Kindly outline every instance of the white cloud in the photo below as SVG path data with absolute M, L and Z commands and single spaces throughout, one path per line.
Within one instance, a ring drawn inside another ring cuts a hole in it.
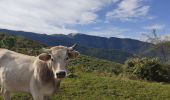
M 144 29 L 153 30 L 153 29 L 160 30 L 164 29 L 166 27 L 163 25 L 159 24 L 155 24 L 153 25 L 149 25 L 151 26 L 144 27 Z
M 163 35 L 160 37 L 162 41 L 170 41 L 170 33 L 165 34 L 167 35 Z
M 142 0 L 123 0 L 119 3 L 117 8 L 112 10 L 113 11 L 109 11 L 106 15 L 107 19 L 118 19 L 122 21 L 135 21 L 143 17 L 148 19 L 152 19 L 150 18 L 152 17 L 148 16 L 149 9 L 150 11 L 150 6 L 144 4 Z
M 102 27 L 95 27 L 93 31 L 88 32 L 87 34 L 92 35 L 106 37 L 110 38 L 108 37 L 117 37 L 122 38 L 126 38 L 128 37 L 124 35 L 124 33 L 130 30 L 126 29 L 125 29 L 117 27 L 106 27 L 108 28 Z
M 93 23 L 98 19 L 98 15 L 95 13 L 100 10 L 105 6 L 111 3 L 112 2 L 116 2 L 119 0 L 0 0 L 0 13 L 1 11 L 0 20 L 0 28 L 6 28 L 16 30 L 32 31 L 35 32 L 52 34 L 53 33 L 63 33 L 78 32 L 75 30 L 68 27 L 71 26 L 79 24 L 88 24 Z

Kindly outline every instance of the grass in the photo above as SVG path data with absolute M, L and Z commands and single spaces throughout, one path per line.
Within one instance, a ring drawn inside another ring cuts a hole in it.
M 84 72 L 91 72 L 106 73 L 110 73 L 116 75 L 120 74 L 123 70 L 122 64 L 117 63 L 101 59 L 99 59 L 97 58 L 84 55 L 79 56 L 77 59 L 75 59 L 70 61 L 69 66 L 69 70 L 71 70 L 75 72 L 80 71 L 80 70 Z
M 110 76 L 105 76 L 97 74 L 87 73 L 77 73 L 78 77 L 76 78 L 68 78 L 62 81 L 61 88 L 60 92 L 57 94 L 48 98 L 51 100 L 98 100 L 114 100 L 112 99 L 119 100 L 169 100 L 170 98 L 170 85 L 159 83 L 139 81 L 118 78 L 114 76 L 108 77 Z M 12 97 L 13 100 L 32 100 L 31 96 L 27 94 L 23 93 L 14 93 Z
M 79 74 L 79 77 L 74 79 L 66 79 L 61 86 L 63 91 L 51 98 L 53 100 L 59 99 L 62 100 L 80 100 L 81 97 L 81 100 L 114 100 L 112 99 L 120 100 L 124 99 L 125 100 L 129 99 L 130 100 L 137 100 L 135 99 L 142 100 L 148 100 L 152 99 L 153 100 L 170 99 L 170 85 L 163 85 L 160 83 L 151 83 L 139 81 L 130 80 L 117 78 L 115 77 L 102 76 L 93 74 L 89 74 L 85 73 L 87 74 Z

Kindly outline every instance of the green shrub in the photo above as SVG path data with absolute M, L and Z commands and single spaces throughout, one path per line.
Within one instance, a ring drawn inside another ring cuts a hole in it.
M 170 77 L 168 73 L 169 73 L 169 68 L 167 67 L 164 66 L 166 65 L 161 64 L 158 58 L 130 58 L 132 59 L 128 59 L 125 63 L 124 68 L 125 66 L 125 74 L 131 75 L 129 76 L 132 77 L 136 77 L 140 79 L 145 79 L 151 81 L 165 82 L 169 82 Z

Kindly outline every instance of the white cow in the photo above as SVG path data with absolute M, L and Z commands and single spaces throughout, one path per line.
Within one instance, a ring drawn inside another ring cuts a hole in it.
M 66 68 L 68 61 L 68 59 L 71 59 L 76 57 L 80 54 L 76 51 L 72 49 L 76 46 L 75 45 L 71 47 L 59 46 L 57 46 L 53 47 L 47 50 L 48 52 L 40 54 L 40 55 L 36 57 L 34 56 L 30 56 L 18 53 L 5 49 L 0 49 L 0 79 L 1 93 L 3 96 L 5 100 L 11 100 L 10 93 L 11 92 L 17 91 L 30 93 L 33 97 L 34 100 L 43 100 L 45 95 L 46 96 L 47 96 L 55 93 L 58 88 L 60 84 L 61 79 L 65 78 L 66 74 Z

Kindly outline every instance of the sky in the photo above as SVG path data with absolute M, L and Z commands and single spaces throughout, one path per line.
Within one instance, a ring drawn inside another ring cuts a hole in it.
M 170 8 L 169 3 L 170 5 L 170 0 L 0 0 L 0 28 L 5 29 L 26 31 L 29 32 L 34 32 L 44 34 L 62 34 L 77 33 L 81 33 L 91 35 L 106 37 L 112 37 L 127 38 L 140 39 L 140 40 L 145 36 L 142 34 L 150 34 L 154 28 L 160 36 L 165 36 L 170 34 Z

